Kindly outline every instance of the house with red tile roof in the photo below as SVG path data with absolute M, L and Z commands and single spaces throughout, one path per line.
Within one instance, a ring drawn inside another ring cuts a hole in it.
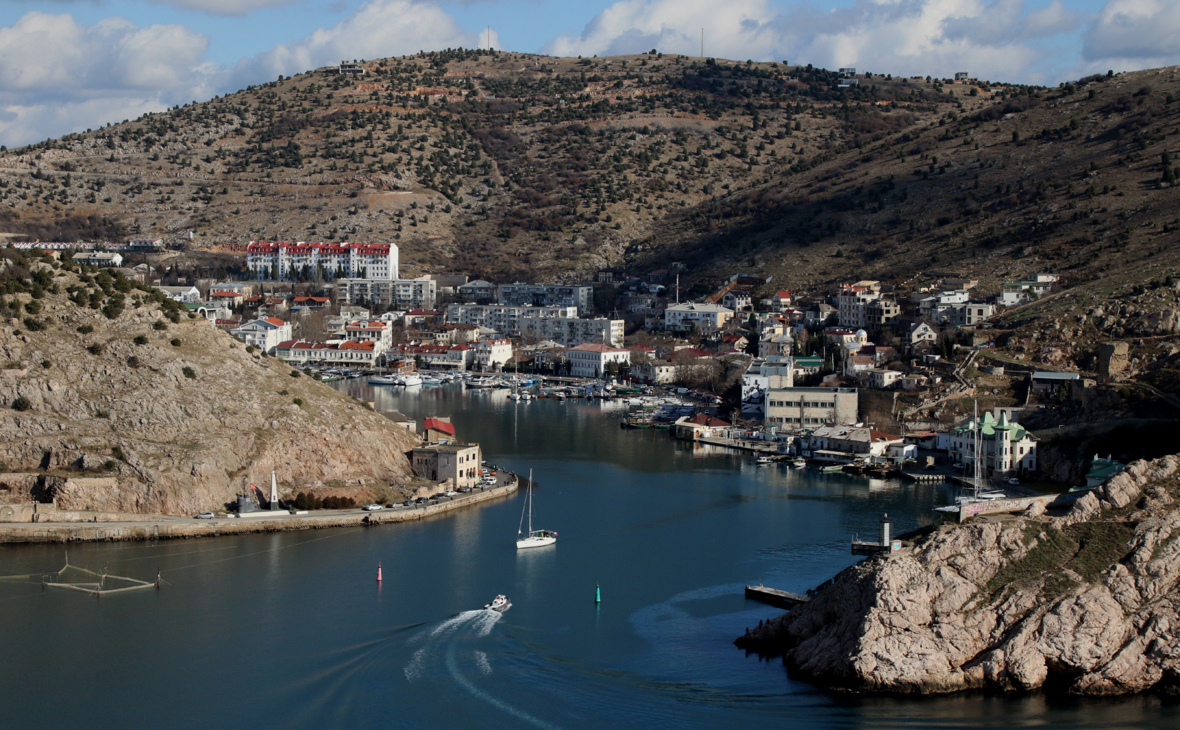
M 292 328 L 291 324 L 275 317 L 264 317 L 244 324 L 230 331 L 230 334 L 244 342 L 249 346 L 254 346 L 269 354 L 273 354 L 280 343 L 291 340 L 292 336 Z
M 454 443 L 456 440 L 456 431 L 454 425 L 448 420 L 436 417 L 426 418 L 423 424 L 423 435 L 427 442 L 431 444 L 446 443 Z
M 730 423 L 714 416 L 703 413 L 699 413 L 692 416 L 679 418 L 674 426 L 674 433 L 677 438 L 688 440 L 697 440 L 701 438 L 708 438 L 718 436 L 724 436 L 726 431 L 732 427 Z

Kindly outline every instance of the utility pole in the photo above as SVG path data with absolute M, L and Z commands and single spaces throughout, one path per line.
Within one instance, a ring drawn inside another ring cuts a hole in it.
M 702 26 L 701 33 L 701 58 L 704 58 L 704 29 Z

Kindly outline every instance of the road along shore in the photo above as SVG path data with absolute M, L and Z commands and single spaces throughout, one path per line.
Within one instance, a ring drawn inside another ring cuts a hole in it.
M 506 484 L 480 489 L 435 503 L 412 507 L 399 507 L 373 512 L 351 510 L 296 514 L 280 510 L 274 517 L 224 518 L 205 520 L 158 515 L 147 515 L 133 521 L 0 523 L 0 544 L 85 542 L 92 541 L 127 541 L 189 538 L 339 527 L 373 526 L 418 520 L 488 501 L 506 497 L 517 492 L 519 481 L 514 479 Z

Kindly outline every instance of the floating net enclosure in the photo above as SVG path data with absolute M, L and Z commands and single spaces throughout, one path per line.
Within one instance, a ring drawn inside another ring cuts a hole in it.
M 34 582 L 39 580 L 43 588 L 49 588 L 79 591 L 99 597 L 103 595 L 154 588 L 159 589 L 165 583 L 158 573 L 155 581 L 146 581 L 134 578 L 108 574 L 105 567 L 101 573 L 77 566 L 69 564 L 67 555 L 65 566 L 55 572 L 36 574 L 0 576 L 0 580 L 15 582 Z

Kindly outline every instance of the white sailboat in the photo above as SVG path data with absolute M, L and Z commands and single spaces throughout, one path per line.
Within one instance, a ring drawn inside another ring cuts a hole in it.
M 525 508 L 522 512 L 521 524 L 518 530 L 518 539 L 515 544 L 518 549 L 535 548 L 555 544 L 558 533 L 545 530 L 532 530 L 532 472 L 530 468 L 529 479 L 529 485 Z M 524 511 L 527 511 L 528 521 L 528 537 L 522 537 L 525 517 Z

